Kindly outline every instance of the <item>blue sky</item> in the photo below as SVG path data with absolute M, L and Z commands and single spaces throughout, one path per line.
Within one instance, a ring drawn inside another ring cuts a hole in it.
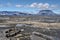
M 48 10 L 53 10 L 54 12 L 59 14 L 60 12 L 60 0 L 0 0 L 0 11 L 18 11 L 23 12 L 36 13 L 40 10 L 45 10 L 50 9 Z

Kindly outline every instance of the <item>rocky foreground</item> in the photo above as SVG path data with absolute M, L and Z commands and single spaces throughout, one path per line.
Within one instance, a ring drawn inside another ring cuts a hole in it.
M 39 28 L 39 27 L 32 27 L 32 25 L 23 25 L 23 26 L 19 26 L 14 28 L 16 28 L 16 30 L 24 29 L 24 32 L 21 33 L 24 34 L 25 32 L 26 34 L 29 33 L 29 34 L 31 36 L 30 39 L 23 39 L 23 40 L 60 40 L 60 29 L 59 28 L 57 29 L 56 28 L 53 29 L 53 28 Z M 9 38 L 6 37 L 6 33 L 5 32 L 7 30 L 12 28 L 6 27 L 6 28 L 0 28 L 0 40 L 9 40 Z M 35 35 L 35 34 L 33 34 L 33 32 L 37 32 L 44 35 Z M 16 40 L 14 37 L 11 38 L 11 40 Z M 48 37 L 51 37 L 52 39 L 47 39 Z M 44 36 L 46 36 L 45 38 Z M 47 37 L 47 38 L 46 38 Z

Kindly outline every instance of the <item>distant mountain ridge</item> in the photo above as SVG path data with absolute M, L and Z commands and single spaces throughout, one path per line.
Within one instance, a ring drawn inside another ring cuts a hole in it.
M 32 14 L 30 14 L 21 12 L 15 11 L 0 11 L 0 15 L 10 15 L 21 16 L 28 16 Z
M 30 13 L 32 14 L 22 12 L 14 11 L 0 11 L 0 15 L 4 15 L 13 16 L 31 16 L 35 15 L 39 16 L 37 15 L 42 16 L 56 16 L 58 15 L 51 10 L 41 10 L 36 14 L 34 14 Z

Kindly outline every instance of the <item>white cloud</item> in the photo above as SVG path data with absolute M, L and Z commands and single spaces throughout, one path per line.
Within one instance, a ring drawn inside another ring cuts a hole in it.
M 16 7 L 19 7 L 17 8 L 24 6 L 22 5 L 18 5 L 20 4 L 16 5 Z
M 60 8 L 60 6 L 59 6 L 55 4 L 43 3 L 36 3 L 36 2 L 31 4 L 23 5 L 19 4 L 13 5 L 13 4 L 9 2 L 6 4 L 0 4 L 0 8 L 2 5 L 3 7 L 8 6 L 8 7 L 13 6 L 14 8 L 14 6 L 18 8 L 22 7 L 26 7 L 29 8 L 27 7 L 33 8 L 44 9 L 56 9 Z
M 37 5 L 37 3 L 33 3 L 29 6 L 32 7 L 36 7 Z
M 43 6 L 43 3 L 39 3 L 38 5 L 38 9 L 39 8 Z
M 44 9 L 45 8 L 49 8 L 49 4 L 48 3 L 44 3 L 46 4 L 43 4 Z
M 48 9 L 50 5 L 48 3 L 42 4 L 44 3 L 33 3 L 29 5 L 29 7 L 36 8 L 44 9 Z
M 58 5 L 54 5 L 53 3 L 53 5 L 48 3 L 33 3 L 27 6 L 33 8 L 45 9 L 57 9 L 58 7 Z
M 49 8 L 49 4 L 48 3 L 42 4 L 44 3 L 39 3 L 37 6 L 38 8 L 43 9 L 48 9 Z

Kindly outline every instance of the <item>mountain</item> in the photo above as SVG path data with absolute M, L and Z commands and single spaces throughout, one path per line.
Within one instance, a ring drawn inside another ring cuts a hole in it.
M 29 16 L 33 14 L 26 13 L 15 11 L 0 11 L 0 15 L 4 15 L 13 16 L 11 15 L 16 16 Z
M 58 16 L 57 14 L 54 13 L 52 10 L 40 10 L 37 14 L 33 14 L 31 13 L 30 15 L 29 13 L 19 12 L 18 11 L 0 11 L 0 15 L 8 15 L 8 16 Z M 60 16 L 60 15 L 59 16 Z
M 45 16 L 56 16 L 58 14 L 56 14 L 51 10 L 43 10 L 39 11 L 38 15 Z

